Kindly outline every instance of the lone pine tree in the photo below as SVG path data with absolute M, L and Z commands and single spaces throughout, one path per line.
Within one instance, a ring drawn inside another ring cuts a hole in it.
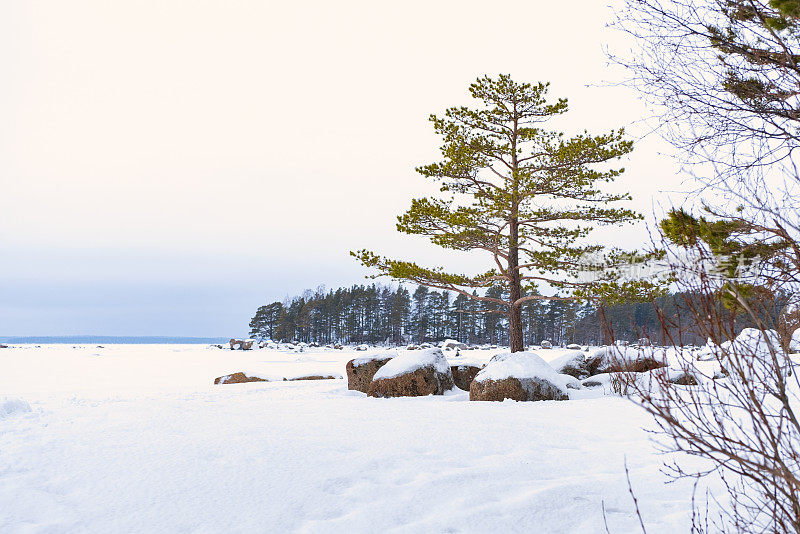
M 469 86 L 470 93 L 479 103 L 478 108 L 450 107 L 442 117 L 431 115 L 430 120 L 443 141 L 441 161 L 417 168 L 417 172 L 440 183 L 441 197 L 413 199 L 410 209 L 398 218 L 397 231 L 427 237 L 435 244 L 448 249 L 486 252 L 491 266 L 485 273 L 470 275 L 446 272 L 443 267 L 427 268 L 413 262 L 386 258 L 367 250 L 351 252 L 362 264 L 396 280 L 407 280 L 429 287 L 454 291 L 469 298 L 497 304 L 497 311 L 508 317 L 511 352 L 523 350 L 522 304 L 529 300 L 588 298 L 642 289 L 643 282 L 621 282 L 619 272 L 614 272 L 624 257 L 620 250 L 607 251 L 601 244 L 581 243 L 597 225 L 629 223 L 642 217 L 616 204 L 631 199 L 629 194 L 603 192 L 599 185 L 615 180 L 624 170 L 601 165 L 631 152 L 632 145 L 619 130 L 596 136 L 585 133 L 571 137 L 541 127 L 549 119 L 567 112 L 567 100 L 546 101 L 548 84 L 515 83 L 507 74 L 495 79 L 485 76 Z M 548 297 L 536 291 L 539 284 L 546 284 L 556 292 Z M 487 289 L 501 285 L 504 291 L 477 295 L 473 289 Z M 588 278 L 581 273 L 589 267 L 599 274 Z M 589 256 L 603 257 L 592 266 L 585 261 Z

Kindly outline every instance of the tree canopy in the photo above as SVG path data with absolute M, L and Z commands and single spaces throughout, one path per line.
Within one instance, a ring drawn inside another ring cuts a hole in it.
M 641 216 L 620 204 L 631 199 L 629 194 L 609 191 L 607 185 L 621 175 L 623 168 L 609 164 L 633 150 L 632 141 L 626 140 L 622 129 L 596 135 L 585 132 L 571 136 L 545 127 L 548 121 L 568 111 L 567 99 L 547 100 L 548 83 L 515 83 L 508 74 L 493 78 L 484 76 L 468 87 L 477 107 L 449 107 L 442 116 L 430 116 L 435 131 L 443 140 L 440 161 L 416 168 L 418 173 L 439 183 L 441 196 L 414 199 L 409 210 L 398 218 L 397 231 L 426 237 L 433 243 L 448 250 L 485 252 L 489 268 L 478 274 L 451 272 L 441 267 L 425 267 L 414 262 L 384 257 L 365 249 L 352 253 L 362 264 L 392 278 L 459 293 L 469 298 L 498 304 L 496 312 L 508 315 L 512 351 L 522 350 L 520 306 L 527 301 L 584 298 L 622 298 L 657 286 L 647 282 L 624 280 L 618 268 L 642 257 L 625 255 L 588 240 L 590 232 L 598 226 L 636 222 Z M 484 290 L 496 286 L 503 288 L 508 296 L 503 298 L 487 295 Z M 546 285 L 554 294 L 546 295 L 538 289 Z

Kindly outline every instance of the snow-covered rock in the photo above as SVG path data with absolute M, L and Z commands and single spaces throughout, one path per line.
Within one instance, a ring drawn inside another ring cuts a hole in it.
M 368 345 L 364 344 L 362 344 L 355 347 L 356 352 L 357 351 L 365 351 L 369 350 L 369 349 Z
M 441 346 L 442 350 L 462 349 L 462 350 L 467 348 L 467 345 L 456 340 L 448 339 L 443 342 Z
M 376 372 L 393 358 L 397 356 L 397 352 L 393 351 L 373 354 L 373 355 L 356 358 L 347 362 L 346 366 L 346 370 L 348 382 L 348 389 L 367 393 L 370 384 Z
M 565 347 L 568 349 L 573 350 L 581 350 L 581 346 L 577 344 L 569 344 Z
M 233 384 L 253 382 L 257 382 L 268 381 L 266 379 L 254 376 L 249 376 L 243 372 L 238 372 L 218 377 L 214 380 L 214 384 L 218 385 L 221 384 Z
M 368 396 L 383 397 L 440 395 L 453 388 L 454 384 L 450 366 L 441 350 L 437 348 L 433 348 L 416 352 L 406 352 L 390 360 L 377 371 L 368 389 Z
M 549 362 L 552 368 L 558 373 L 572 376 L 579 379 L 588 377 L 589 373 L 586 367 L 586 355 L 579 350 L 573 350 L 572 352 L 568 352 L 554 359 Z
M 552 349 L 553 345 L 552 344 L 549 340 L 543 340 L 540 345 L 541 348 L 544 349 Z
M 617 372 L 643 372 L 667 366 L 668 364 L 665 351 L 656 349 L 652 347 L 632 347 L 616 345 L 599 348 L 591 352 L 586 358 L 586 368 L 590 376 L 602 373 Z
M 476 376 L 470 386 L 470 401 L 511 399 L 519 401 L 554 400 L 568 400 L 567 384 L 572 379 L 558 373 L 538 355 L 532 352 L 517 352 L 497 354 Z

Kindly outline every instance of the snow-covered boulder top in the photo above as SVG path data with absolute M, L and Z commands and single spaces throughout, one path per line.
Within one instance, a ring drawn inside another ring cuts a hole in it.
M 546 380 L 553 384 L 563 385 L 565 395 L 564 378 L 539 356 L 532 352 L 517 352 L 515 353 L 505 353 L 496 355 L 475 377 L 476 381 L 492 380 L 496 381 L 511 378 L 523 379 L 538 378 Z
M 371 355 L 359 357 L 352 360 L 353 364 L 353 367 L 358 367 L 366 364 L 376 360 L 383 360 L 395 358 L 398 354 L 396 350 L 386 351 L 376 353 Z
M 393 358 L 377 371 L 372 380 L 387 379 L 410 373 L 427 366 L 431 366 L 438 372 L 450 375 L 450 366 L 441 349 L 435 348 L 403 353 Z

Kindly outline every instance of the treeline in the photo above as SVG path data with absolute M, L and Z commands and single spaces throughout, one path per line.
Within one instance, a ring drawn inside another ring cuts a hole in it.
M 476 300 L 446 291 L 437 291 L 421 286 L 412 289 L 373 284 L 326 291 L 322 288 L 260 307 L 250 322 L 250 336 L 281 341 L 298 341 L 324 343 L 385 343 L 402 344 L 412 342 L 438 341 L 450 338 L 469 344 L 508 345 L 508 330 L 507 319 L 493 302 Z M 592 305 L 552 300 L 530 301 L 523 306 L 523 321 L 525 344 L 534 344 L 546 339 L 558 344 L 593 344 L 606 343 L 612 338 L 633 341 L 645 335 L 657 343 L 704 343 L 705 339 L 693 332 L 692 325 L 685 322 L 692 315 L 686 312 L 686 294 L 676 294 L 660 298 L 653 302 L 625 304 L 605 307 L 601 310 Z M 502 288 L 490 288 L 484 296 L 502 298 Z M 668 325 L 662 325 L 657 309 L 668 319 Z

